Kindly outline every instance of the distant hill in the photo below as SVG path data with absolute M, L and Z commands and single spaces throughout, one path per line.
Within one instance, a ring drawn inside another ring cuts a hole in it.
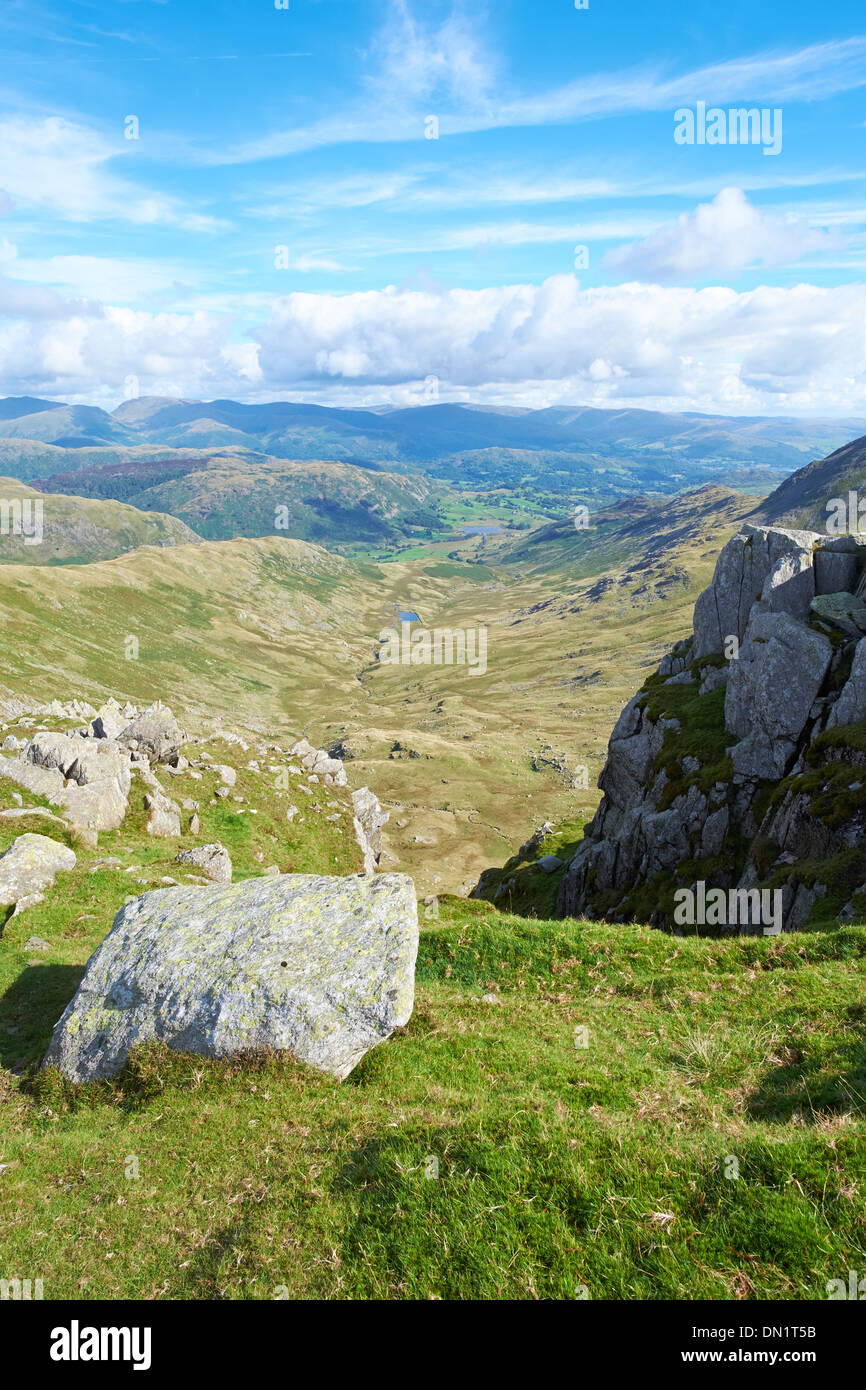
M 639 410 L 554 407 L 528 410 L 441 403 L 396 409 L 345 409 L 292 401 L 246 404 L 228 400 L 206 402 L 147 397 L 123 402 L 113 411 L 17 397 L 0 402 L 0 455 L 9 474 L 20 475 L 12 464 L 13 440 L 33 440 L 72 451 L 102 442 L 106 447 L 146 445 L 190 451 L 232 448 L 283 458 L 339 461 L 420 472 L 470 486 L 512 485 L 526 474 L 543 474 L 546 486 L 566 488 L 609 475 L 610 496 L 646 490 L 674 493 L 710 480 L 761 490 L 757 470 L 769 488 L 787 474 L 866 430 L 866 422 L 708 416 Z M 31 468 L 33 453 L 22 449 L 22 467 Z M 48 466 L 40 470 L 43 476 L 62 470 Z
M 609 566 L 626 563 L 629 573 L 637 575 L 664 559 L 679 558 L 689 550 L 714 545 L 720 530 L 732 528 L 754 509 L 755 499 L 728 488 L 706 483 L 702 488 L 671 499 L 628 497 L 590 514 L 586 529 L 577 529 L 572 518 L 540 527 L 502 544 L 495 557 L 498 564 L 518 566 L 528 575 L 567 571 L 575 579 L 594 574 Z
M 20 564 L 33 565 L 81 564 L 114 558 L 143 546 L 163 547 L 199 543 L 200 539 L 182 520 L 156 512 L 144 513 L 131 506 L 110 500 L 96 500 L 75 496 L 47 495 L 12 479 L 0 477 L 0 565 Z M 16 535 L 11 521 L 16 503 L 30 505 L 21 511 L 26 525 Z M 39 544 L 28 544 L 27 537 L 35 538 L 34 524 L 37 515 L 33 505 L 42 503 Z
M 438 488 L 422 477 L 364 469 L 339 462 L 285 460 L 223 450 L 219 453 L 136 458 L 58 474 L 34 482 L 41 490 L 123 500 L 144 511 L 167 512 L 182 519 L 207 540 L 276 535 L 333 544 L 380 543 L 403 536 L 422 533 L 439 524 Z

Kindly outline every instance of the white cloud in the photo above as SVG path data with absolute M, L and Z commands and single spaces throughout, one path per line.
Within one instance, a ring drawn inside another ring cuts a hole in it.
M 41 259 L 16 256 L 6 260 L 6 272 L 9 277 L 22 281 L 35 281 L 63 291 L 115 303 L 140 302 L 170 290 L 177 295 L 190 289 L 188 271 L 166 262 L 79 255 L 57 255 Z M 8 241 L 0 251 L 0 260 L 4 260 L 4 250 L 9 248 Z
M 476 290 L 388 289 L 346 295 L 294 293 L 274 301 L 267 319 L 245 334 L 231 315 L 212 313 L 147 313 L 108 306 L 99 317 L 61 305 L 56 319 L 47 314 L 0 328 L 0 366 L 6 391 L 102 401 L 120 399 L 126 374 L 136 374 L 143 393 L 264 400 L 285 395 L 349 404 L 419 399 L 421 383 L 430 375 L 439 377 L 441 397 L 534 406 L 556 403 L 615 405 L 741 413 L 866 414 L 866 283 L 826 289 L 804 284 L 789 289 L 764 286 L 743 294 L 721 287 L 699 290 L 634 283 L 584 290 L 573 275 L 561 275 L 537 285 L 512 285 Z
M 176 198 L 143 189 L 112 171 L 108 162 L 134 153 L 135 142 L 124 143 L 121 135 L 114 142 L 97 130 L 61 116 L 38 117 L 18 115 L 0 121 L 0 147 L 3 151 L 2 186 L 16 210 L 41 209 L 70 221 L 116 220 L 147 225 L 168 224 L 196 232 L 216 230 L 226 223 L 187 208 Z
M 725 277 L 757 264 L 767 267 L 795 265 L 807 252 L 840 249 L 845 243 L 840 236 L 812 226 L 805 220 L 764 211 L 750 204 L 741 189 L 731 187 L 721 190 L 711 203 L 699 205 L 695 212 L 681 214 L 674 223 L 651 232 L 645 239 L 609 251 L 604 260 L 608 267 L 627 276 L 666 282 L 688 281 L 712 275 Z

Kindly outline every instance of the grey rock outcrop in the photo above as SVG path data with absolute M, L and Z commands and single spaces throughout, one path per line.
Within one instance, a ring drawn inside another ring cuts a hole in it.
M 136 715 L 132 721 L 117 735 L 118 741 L 128 748 L 145 753 L 151 763 L 168 762 L 177 755 L 185 737 L 170 709 L 157 702 Z
M 840 881 L 847 884 L 863 856 L 861 879 L 866 880 L 866 641 L 858 622 L 866 551 L 850 537 L 828 538 L 809 532 L 747 526 L 721 550 L 712 583 L 696 602 L 693 635 L 665 657 L 656 673 L 625 707 L 613 731 L 599 785 L 605 795 L 561 881 L 558 902 L 559 914 L 627 920 L 638 911 L 657 925 L 670 925 L 674 891 L 699 882 L 725 889 L 779 889 L 785 930 L 802 928 L 813 911 L 831 911 L 831 882 L 837 857 L 845 861 Z M 861 724 L 860 736 L 845 739 L 845 727 Z M 704 733 L 705 752 L 693 729 L 695 720 Z M 864 767 L 862 780 L 847 769 Z
M 77 1083 L 117 1075 L 134 1045 L 157 1039 L 178 1050 L 217 1058 L 264 1047 L 287 1052 L 303 1062 L 344 1079 L 370 1049 L 408 1022 L 412 1012 L 418 935 L 417 902 L 411 878 L 390 874 L 369 877 L 331 878 L 302 875 L 266 876 L 223 888 L 169 888 L 149 893 L 122 908 L 112 929 L 88 963 L 81 986 L 56 1026 L 45 1061 Z
M 115 829 L 121 824 L 126 813 L 130 786 L 129 758 L 125 750 L 110 741 L 90 741 L 76 734 L 39 732 L 33 736 L 15 758 L 0 758 L 0 775 L 44 798 L 52 805 L 64 811 L 70 824 L 94 831 Z
M 753 779 L 782 777 L 793 760 L 812 706 L 821 688 L 834 652 L 828 639 L 793 619 L 787 611 L 773 612 L 755 611 L 750 619 L 738 659 L 731 663 L 725 698 L 725 726 L 738 740 L 731 752 L 734 772 Z

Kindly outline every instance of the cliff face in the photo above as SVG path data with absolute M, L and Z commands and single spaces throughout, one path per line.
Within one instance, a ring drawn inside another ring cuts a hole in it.
M 866 919 L 866 549 L 849 536 L 830 538 L 811 532 L 745 526 L 721 551 L 712 583 L 695 604 L 693 636 L 677 645 L 623 711 L 613 731 L 601 780 L 602 802 L 561 882 L 557 906 L 560 915 L 648 921 L 663 928 L 689 924 L 686 889 L 701 903 L 711 889 L 726 890 L 716 898 L 745 901 L 745 890 L 767 890 L 779 908 L 773 920 L 743 913 L 707 915 L 706 925 L 751 932 L 800 929 L 810 921 Z

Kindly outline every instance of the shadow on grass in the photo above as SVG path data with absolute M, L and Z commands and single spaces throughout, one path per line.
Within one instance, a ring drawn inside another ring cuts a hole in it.
M 482 889 L 481 898 L 489 902 L 494 902 L 494 893 L 501 888 L 505 890 L 495 900 L 497 908 L 512 915 L 541 919 L 553 919 L 556 915 L 556 904 L 560 882 L 567 867 L 583 841 L 583 830 L 578 837 L 545 850 L 538 858 L 551 854 L 562 861 L 562 866 L 550 874 L 539 868 L 537 859 L 518 862 L 512 859 L 503 867 L 492 867 L 484 870 L 479 879 Z
M 84 966 L 58 965 L 28 965 L 0 998 L 0 1066 L 17 1071 L 41 1060 L 48 1046 L 54 1027 L 77 990 L 84 972 Z
M 751 1117 L 771 1122 L 784 1123 L 796 1114 L 806 1123 L 816 1123 L 830 1115 L 842 1113 L 866 1115 L 866 1005 L 851 1005 L 838 1021 L 839 1032 L 830 1047 L 810 1053 L 796 1047 L 788 1048 L 778 1065 L 767 1071 L 748 1101 L 747 1112 Z

